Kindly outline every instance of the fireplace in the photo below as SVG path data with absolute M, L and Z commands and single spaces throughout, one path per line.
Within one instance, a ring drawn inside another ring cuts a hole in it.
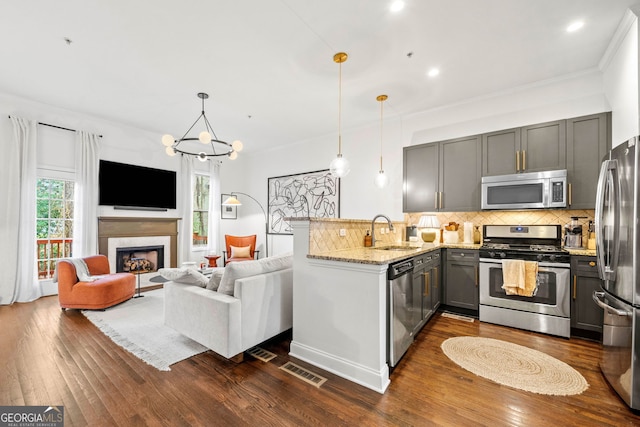
M 135 271 L 154 272 L 164 267 L 164 245 L 159 245 L 155 246 L 120 247 L 116 248 L 116 259 L 115 264 L 116 268 L 116 272 L 131 272 Z

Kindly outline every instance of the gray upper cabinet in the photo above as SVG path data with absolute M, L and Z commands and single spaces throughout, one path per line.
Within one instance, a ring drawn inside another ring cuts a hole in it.
M 474 136 L 441 142 L 440 146 L 439 201 L 439 210 L 448 211 L 480 211 L 481 173 L 481 136 Z
M 482 134 L 482 175 L 487 176 L 561 169 L 566 169 L 566 122 L 562 120 L 517 128 Z
M 611 113 L 601 113 L 567 120 L 567 159 L 568 181 L 568 208 L 575 209 L 595 209 L 595 190 L 597 184 L 599 167 L 603 158 L 611 146 Z
M 491 176 L 509 174 L 517 173 L 516 162 L 516 155 L 520 156 L 521 144 L 521 132 L 520 128 L 511 129 L 494 132 L 482 135 L 482 176 Z
M 463 138 L 408 147 L 403 148 L 404 165 L 403 212 L 446 211 L 476 211 L 480 209 L 481 149 L 480 135 Z
M 403 175 L 403 212 L 414 212 L 433 211 L 437 202 L 439 161 L 439 143 L 433 143 L 431 144 L 425 144 L 403 148 L 403 162 L 404 166 Z
M 520 168 L 519 172 L 531 172 L 566 169 L 566 120 L 550 122 L 523 127 L 521 128 L 522 140 L 520 156 Z

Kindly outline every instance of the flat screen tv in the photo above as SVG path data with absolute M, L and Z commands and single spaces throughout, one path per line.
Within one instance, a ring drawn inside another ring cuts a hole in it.
M 100 160 L 99 175 L 99 205 L 127 208 L 159 209 L 176 209 L 176 172 L 103 160 Z

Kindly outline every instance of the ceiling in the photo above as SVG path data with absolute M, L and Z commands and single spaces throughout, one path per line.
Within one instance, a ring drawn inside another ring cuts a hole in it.
M 230 141 L 241 138 L 247 152 L 337 133 L 339 65 L 332 60 L 335 52 L 346 51 L 350 57 L 342 66 L 342 130 L 380 121 L 377 94 L 389 94 L 384 117 L 399 117 L 526 84 L 596 68 L 627 8 L 638 0 L 405 0 L 406 7 L 396 15 L 389 12 L 390 0 L 134 0 L 32 0 L 3 2 L 0 17 L 1 92 L 157 132 L 181 136 L 199 115 L 201 107 L 197 92 L 207 92 L 206 113 L 219 139 Z M 581 30 L 569 34 L 564 29 L 578 18 L 586 23 Z M 434 66 L 441 70 L 438 76 L 430 79 L 425 72 Z

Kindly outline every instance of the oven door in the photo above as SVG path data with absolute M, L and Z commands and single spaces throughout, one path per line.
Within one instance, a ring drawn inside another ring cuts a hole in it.
M 502 264 L 500 260 L 488 259 L 480 259 L 479 268 L 479 294 L 480 304 L 517 310 L 569 318 L 570 314 L 570 264 L 539 262 L 538 279 L 538 288 L 533 297 L 507 295 L 502 287 L 503 283 Z

